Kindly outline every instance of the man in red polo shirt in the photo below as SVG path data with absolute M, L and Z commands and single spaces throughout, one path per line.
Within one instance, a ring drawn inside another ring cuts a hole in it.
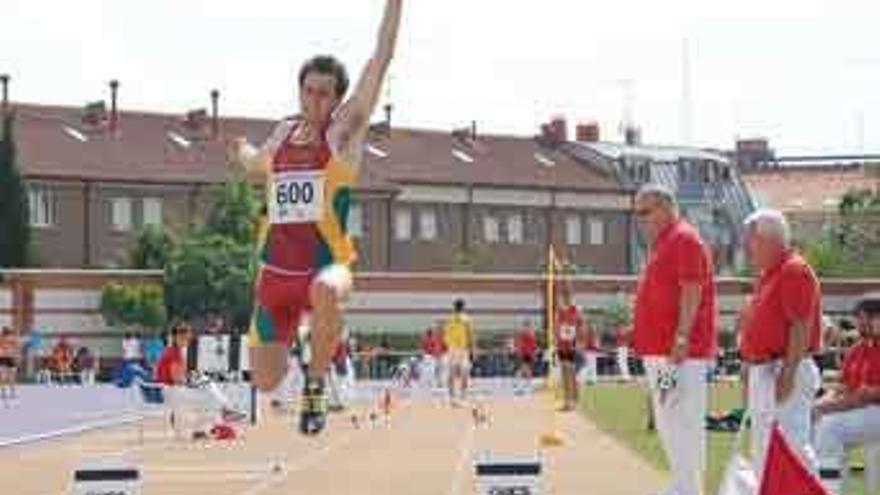
M 236 410 L 227 396 L 223 393 L 215 382 L 205 379 L 188 383 L 187 349 L 194 333 L 186 323 L 178 323 L 172 329 L 169 343 L 163 351 L 157 363 L 154 375 L 155 381 L 164 385 L 167 398 L 173 412 L 175 433 L 180 434 L 185 426 L 191 426 L 194 438 L 205 436 L 207 430 L 215 415 L 227 421 L 239 421 L 245 418 L 244 414 Z M 192 425 L 184 425 L 184 418 L 190 418 Z
M 536 332 L 531 321 L 527 320 L 520 331 L 515 337 L 514 348 L 517 364 L 516 377 L 521 383 L 514 386 L 517 393 L 526 392 L 531 392 L 538 347 Z
M 814 407 L 814 415 L 817 419 L 817 446 L 821 478 L 831 493 L 842 494 L 842 472 L 845 467 L 846 449 L 854 445 L 880 444 L 880 293 L 864 297 L 857 305 L 856 310 L 860 339 L 846 354 L 841 370 L 842 377 L 840 389 L 821 398 Z
M 745 240 L 750 262 L 759 274 L 741 324 L 740 353 L 747 370 L 747 398 L 752 417 L 752 458 L 757 472 L 762 472 L 772 424 L 778 422 L 789 443 L 799 451 L 808 468 L 815 469 L 815 453 L 810 444 L 812 427 L 811 414 L 812 404 L 821 383 L 820 373 L 811 355 L 821 352 L 822 340 L 821 314 L 821 293 L 818 279 L 808 263 L 790 247 L 790 230 L 785 217 L 776 210 L 759 210 L 745 221 Z
M 429 388 L 442 387 L 443 383 L 441 379 L 440 371 L 440 361 L 443 355 L 443 350 L 442 339 L 439 331 L 429 327 L 425 332 L 421 340 L 421 350 L 422 354 L 420 374 L 422 383 Z
M 679 495 L 699 495 L 702 491 L 706 441 L 704 422 L 707 406 L 707 372 L 716 348 L 715 293 L 711 256 L 695 228 L 680 219 L 674 195 L 662 186 L 648 185 L 641 189 L 635 199 L 635 213 L 641 230 L 648 240 L 650 251 L 638 285 L 634 315 L 633 348 L 643 358 L 657 430 L 672 472 L 672 484 L 664 493 Z

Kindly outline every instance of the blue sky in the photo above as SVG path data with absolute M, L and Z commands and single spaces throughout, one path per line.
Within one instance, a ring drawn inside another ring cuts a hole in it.
M 389 88 L 397 124 L 448 129 L 475 121 L 483 132 L 530 134 L 551 115 L 564 114 L 570 121 L 599 120 L 605 139 L 619 139 L 619 123 L 628 112 L 642 128 L 646 142 L 728 147 L 739 137 L 767 136 L 782 153 L 880 152 L 880 7 L 869 1 L 768 0 L 668 0 L 661 2 L 642 0 L 589 1 L 409 0 Z M 372 49 L 383 2 L 379 0 L 252 0 L 247 2 L 227 0 L 79 0 L 6 0 L 0 40 L 0 71 L 12 74 L 14 100 L 77 105 L 106 96 L 106 81 L 119 78 L 123 108 L 181 112 L 207 104 L 209 89 L 221 89 L 223 113 L 274 118 L 292 112 L 295 71 L 304 58 L 321 51 L 339 55 L 355 75 Z M 690 113 L 683 109 L 685 52 L 690 63 Z

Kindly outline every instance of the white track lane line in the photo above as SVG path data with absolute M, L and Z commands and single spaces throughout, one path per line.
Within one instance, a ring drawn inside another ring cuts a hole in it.
M 466 471 L 466 466 L 468 466 L 472 453 L 473 443 L 475 434 L 475 430 L 472 426 L 468 425 L 465 433 L 460 443 L 459 450 L 459 456 L 456 462 L 454 469 L 452 482 L 450 486 L 449 495 L 459 495 L 462 489 L 463 475 Z

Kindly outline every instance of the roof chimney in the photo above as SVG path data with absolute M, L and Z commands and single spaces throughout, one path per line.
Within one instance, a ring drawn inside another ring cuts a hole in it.
M 471 123 L 471 126 L 470 131 L 472 141 L 476 142 L 477 140 L 477 124 L 475 120 L 474 119 Z
M 0 85 L 2 85 L 2 107 L 0 107 L 0 113 L 5 115 L 8 109 L 9 98 L 8 97 L 8 84 L 11 77 L 7 74 L 2 74 L 0 77 Z
M 581 123 L 576 126 L 576 140 L 580 142 L 596 142 L 600 141 L 600 128 L 598 123 L 594 122 L 587 123 Z
M 564 143 L 568 139 L 567 132 L 567 125 L 566 120 L 562 117 L 555 117 L 548 123 L 540 125 L 541 133 L 540 137 L 544 144 L 551 145 L 556 145 Z
M 213 89 L 210 94 L 212 105 L 212 111 L 211 132 L 212 138 L 216 139 L 219 134 L 219 114 L 218 110 L 220 93 L 218 89 Z
M 118 80 L 114 79 L 109 82 L 111 93 L 111 99 L 110 122 L 109 128 L 111 133 L 115 134 L 118 130 L 118 123 L 119 119 L 117 101 L 119 84 Z
M 383 108 L 385 115 L 385 124 L 387 128 L 388 133 L 390 134 L 392 119 L 393 105 L 390 103 L 386 103 Z
M 628 125 L 624 130 L 624 137 L 626 145 L 634 146 L 641 145 L 642 138 L 640 129 L 634 126 Z

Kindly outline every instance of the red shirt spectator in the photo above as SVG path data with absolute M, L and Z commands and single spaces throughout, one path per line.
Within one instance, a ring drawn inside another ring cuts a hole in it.
M 863 339 L 847 351 L 841 369 L 841 380 L 847 391 L 854 392 L 864 387 L 880 387 L 880 345 L 874 341 Z
M 333 363 L 340 365 L 345 363 L 349 353 L 349 348 L 346 339 L 340 339 L 337 345 L 332 358 Z
M 588 352 L 594 352 L 599 350 L 598 335 L 594 329 L 589 323 L 585 322 L 585 333 L 584 350 Z
M 421 349 L 423 354 L 432 356 L 437 358 L 443 355 L 443 343 L 439 333 L 434 331 L 433 329 L 428 329 L 423 336 L 421 340 Z
M 521 359 L 528 360 L 534 360 L 537 353 L 538 347 L 537 339 L 535 331 L 531 326 L 525 326 L 517 335 L 515 341 L 515 348 L 517 356 Z
M 802 257 L 789 249 L 783 256 L 778 264 L 766 270 L 760 276 L 742 323 L 741 354 L 746 361 L 759 362 L 783 357 L 786 351 L 792 325 L 796 319 L 807 323 L 809 351 L 819 352 L 822 346 L 821 295 L 819 282 L 814 272 Z
M 181 384 L 184 380 L 186 370 L 184 348 L 176 345 L 172 345 L 165 348 L 157 363 L 154 377 L 157 382 L 167 385 L 176 385 Z
M 633 338 L 633 344 L 636 351 L 643 356 L 668 356 L 672 349 L 679 320 L 679 313 L 683 283 L 697 283 L 701 289 L 701 295 L 693 325 L 689 333 L 687 358 L 708 358 L 714 356 L 716 347 L 715 294 L 711 257 L 708 250 L 694 227 L 681 220 L 677 220 L 660 232 L 655 241 L 637 289 Z

